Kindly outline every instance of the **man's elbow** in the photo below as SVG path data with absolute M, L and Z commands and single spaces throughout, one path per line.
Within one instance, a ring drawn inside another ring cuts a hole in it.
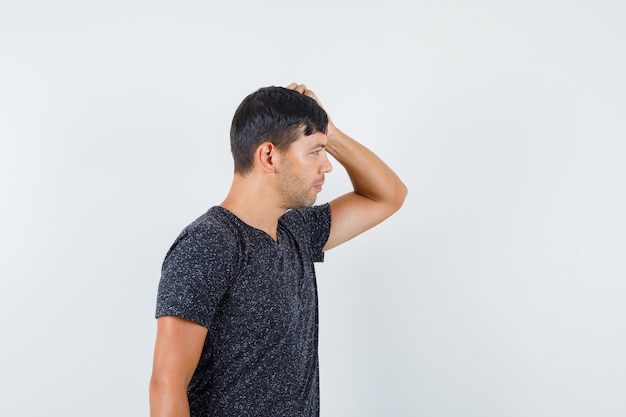
M 399 210 L 402 206 L 408 194 L 408 189 L 406 185 L 399 179 L 395 185 L 394 193 L 391 204 L 394 209 L 394 212 Z
M 399 180 L 387 189 L 387 193 L 385 198 L 380 200 L 382 211 L 381 210 L 382 219 L 385 219 L 397 212 L 403 205 L 405 200 L 408 193 L 408 189 L 405 184 Z

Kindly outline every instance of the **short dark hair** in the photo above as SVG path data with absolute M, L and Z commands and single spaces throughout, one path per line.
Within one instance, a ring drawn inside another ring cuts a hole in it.
M 328 125 L 328 115 L 314 99 L 298 92 L 282 87 L 271 86 L 262 88 L 248 95 L 237 108 L 232 121 L 230 134 L 231 150 L 234 160 L 235 172 L 243 174 L 251 170 L 253 165 L 253 155 L 260 144 L 267 141 L 273 144 L 280 150 L 287 149 L 298 137 L 302 133 L 307 136 L 317 132 L 326 133 Z

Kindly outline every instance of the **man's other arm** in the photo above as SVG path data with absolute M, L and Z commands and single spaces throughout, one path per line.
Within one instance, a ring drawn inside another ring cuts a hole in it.
M 179 317 L 165 316 L 157 319 L 157 334 L 154 354 L 153 369 L 150 385 L 150 417 L 189 417 L 190 413 L 187 395 L 187 388 L 198 363 L 207 333 L 207 329 L 198 324 Z

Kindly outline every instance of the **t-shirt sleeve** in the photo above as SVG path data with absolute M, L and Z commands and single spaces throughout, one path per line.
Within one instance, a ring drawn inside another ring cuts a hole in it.
M 156 318 L 164 316 L 178 316 L 195 322 L 209 329 L 216 309 L 229 284 L 232 264 L 228 258 L 228 245 L 220 235 L 191 229 L 183 231 L 174 243 L 168 252 L 163 263 L 157 298 Z
M 330 205 L 328 203 L 320 205 L 290 211 L 289 215 L 298 216 L 298 227 L 302 227 L 305 235 L 310 241 L 313 259 L 314 262 L 324 262 L 324 254 L 323 249 L 329 237 L 331 221 L 330 212 Z

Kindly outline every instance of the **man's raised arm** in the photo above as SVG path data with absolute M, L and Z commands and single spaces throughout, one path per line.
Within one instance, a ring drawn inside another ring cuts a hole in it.
M 346 194 L 330 202 L 331 216 L 331 229 L 329 238 L 324 248 L 325 251 L 339 245 L 378 224 L 396 212 L 402 205 L 407 194 L 407 188 L 395 173 L 378 157 L 368 149 L 333 126 L 331 126 L 328 138 L 327 151 L 346 169 L 355 191 Z
M 324 248 L 325 251 L 339 245 L 378 224 L 390 216 L 401 207 L 407 194 L 407 188 L 391 168 L 386 165 L 381 159 L 364 146 L 335 127 L 329 118 L 327 151 L 346 169 L 355 190 L 330 202 L 331 216 L 331 229 L 329 238 Z M 313 98 L 322 105 L 315 94 L 304 85 L 292 83 L 288 87 Z

